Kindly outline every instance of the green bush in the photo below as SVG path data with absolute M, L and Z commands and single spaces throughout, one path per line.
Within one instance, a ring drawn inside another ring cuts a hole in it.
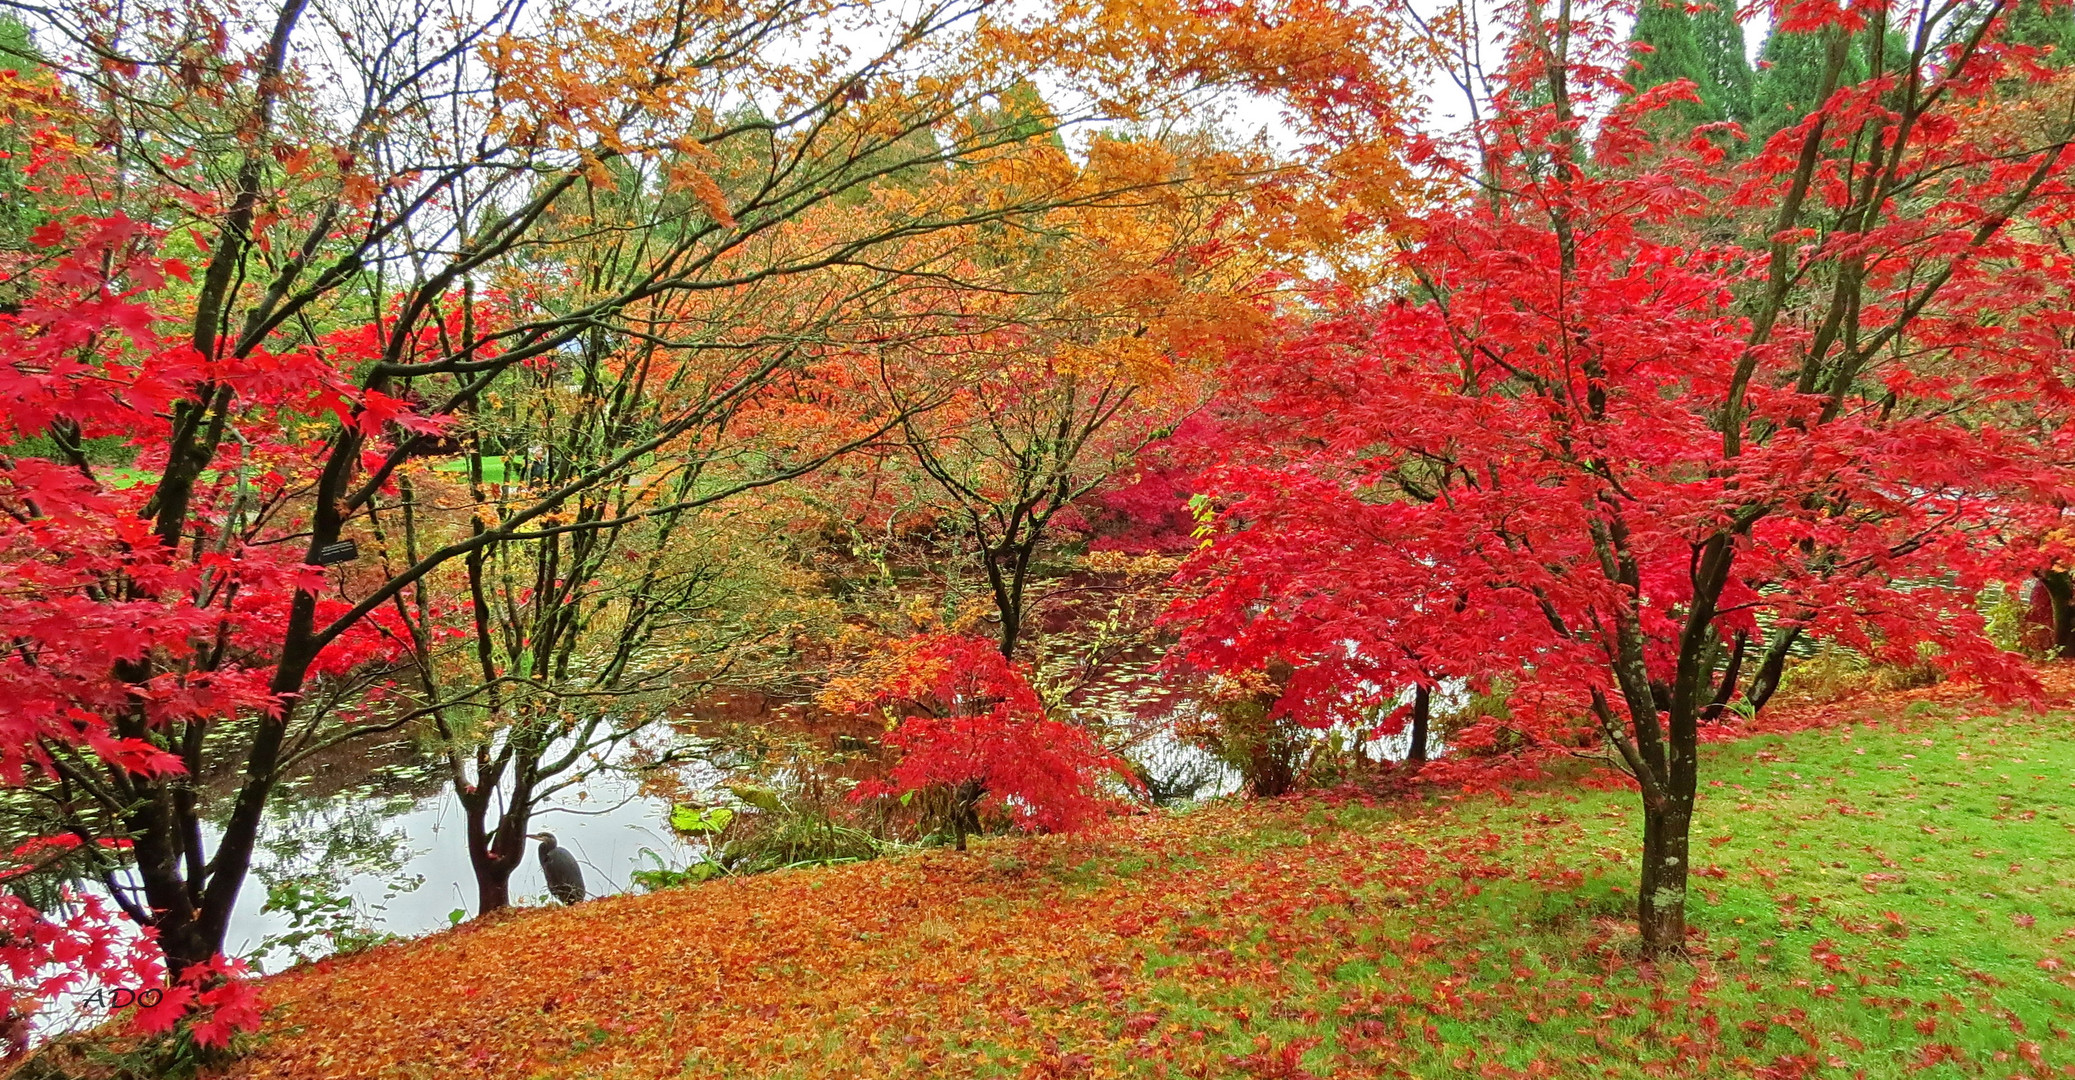
M 1862 654 L 1844 646 L 1825 644 L 1813 656 L 1789 660 L 1782 674 L 1776 697 L 1778 702 L 1811 705 L 1830 704 L 1862 693 L 1914 689 L 1934 685 L 1942 680 L 1943 674 L 1934 662 L 1936 649 L 1927 645 L 1919 648 L 1917 659 L 1909 664 L 1879 663 L 1870 661 Z
M 2007 651 L 2037 655 L 2038 649 L 2029 647 L 2027 629 L 2028 608 L 2016 591 L 1999 582 L 1992 584 L 1981 592 L 1978 602 L 1979 608 L 1986 621 L 1985 634 L 1997 646 Z

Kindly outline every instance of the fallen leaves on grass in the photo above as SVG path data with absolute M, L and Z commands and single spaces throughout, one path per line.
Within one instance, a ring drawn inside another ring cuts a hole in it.
M 1631 917 L 1634 796 L 1560 789 L 1497 800 L 1380 801 L 1351 791 L 1114 822 L 1084 836 L 987 841 L 973 850 L 737 880 L 507 916 L 267 980 L 271 1037 L 234 1069 L 243 1078 L 418 1077 L 1066 1077 L 2059 1076 L 2075 1061 L 2075 975 L 2066 970 L 2075 912 L 2047 851 L 2065 843 L 2075 762 L 2053 721 L 1920 713 L 1877 730 L 1835 725 L 1711 751 L 1700 835 L 1714 864 L 1697 882 L 1690 963 L 1638 963 Z M 2029 771 L 2015 781 L 1982 759 L 2022 757 Z M 1943 737 L 1936 755 L 1918 745 L 1933 724 Z

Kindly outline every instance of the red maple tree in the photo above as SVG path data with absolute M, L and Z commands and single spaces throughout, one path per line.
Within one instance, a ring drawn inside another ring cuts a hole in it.
M 190 771 L 183 758 L 147 736 L 177 724 L 201 725 L 245 711 L 277 712 L 272 669 L 258 659 L 279 648 L 290 596 L 316 573 L 291 548 L 252 543 L 235 525 L 287 502 L 302 450 L 292 435 L 296 419 L 316 412 L 345 417 L 360 399 L 333 365 L 312 351 L 211 360 L 166 337 L 151 295 L 187 268 L 157 255 L 158 234 L 118 213 L 48 222 L 31 239 L 49 253 L 17 308 L 0 319 L 0 569 L 11 585 L 0 597 L 10 648 L 0 659 L 0 779 L 15 785 L 34 775 L 62 782 L 145 779 Z M 0 960 L 10 977 L 0 988 L 0 1009 L 25 1014 L 56 993 L 97 983 L 134 990 L 158 985 L 169 972 L 155 936 L 140 937 L 121 915 L 133 903 L 113 885 L 114 905 L 98 897 L 75 898 L 72 913 L 41 914 L 11 895 L 0 902 L 8 929 Z M 225 387 L 242 402 L 240 439 L 226 446 L 188 495 L 195 510 L 227 524 L 225 544 L 162 543 L 151 513 L 164 493 L 87 464 L 81 446 L 118 435 L 136 447 L 138 470 L 162 469 L 172 436 L 171 405 L 202 384 Z M 163 1031 L 193 1008 L 209 1013 L 191 1029 L 198 1042 L 216 1046 L 257 1019 L 240 967 L 208 957 L 186 965 L 157 1007 L 137 1014 L 139 1028 Z M 20 873 L 72 852 L 129 850 L 129 843 L 82 827 L 33 840 L 15 853 Z M 363 629 L 312 664 L 319 674 L 343 672 L 385 648 L 378 635 Z M 126 824 L 148 830 L 155 819 L 148 807 Z M 77 769 L 83 760 L 106 767 L 91 776 Z
M 965 850 L 967 834 L 979 829 L 978 812 L 990 808 L 1026 827 L 1070 832 L 1102 818 L 1114 801 L 1100 789 L 1104 774 L 1130 778 L 1128 765 L 1099 746 L 1084 728 L 1049 718 L 1022 665 L 1007 660 L 994 642 L 956 635 L 920 635 L 900 642 L 854 677 L 835 681 L 823 702 L 848 712 L 888 716 L 891 726 L 883 742 L 901 755 L 886 777 L 855 788 L 854 797 L 898 796 L 934 789 L 949 791 L 953 805 L 949 816 L 958 849 Z
M 1841 85 L 1833 63 L 1820 107 L 1734 167 L 1703 131 L 1689 147 L 1653 146 L 1642 121 L 1690 83 L 1634 95 L 1622 82 L 1613 21 L 1528 5 L 1492 119 L 1475 132 L 1474 195 L 1425 213 L 1398 265 L 1407 286 L 1387 296 L 1328 293 L 1231 369 L 1227 412 L 1250 416 L 1208 482 L 1221 507 L 1215 539 L 1192 563 L 1203 592 L 1174 612 L 1191 662 L 1221 672 L 1295 665 L 1279 709 L 1322 720 L 1373 706 L 1407 686 L 1451 679 L 1506 694 L 1506 714 L 1455 732 L 1449 773 L 1546 754 L 1604 752 L 1638 784 L 1645 815 L 1638 926 L 1652 955 L 1684 947 L 1688 833 L 1698 790 L 1700 729 L 1765 706 L 1797 641 L 1820 638 L 1887 661 L 1935 663 L 2006 691 L 2029 685 L 2017 659 L 1987 641 L 1975 597 L 1983 584 L 2021 572 L 1997 540 L 2057 483 L 2026 439 L 1975 406 L 2005 400 L 2024 361 L 1990 325 L 2022 307 L 2033 276 L 2068 272 L 2043 235 L 2012 224 L 2065 212 L 2071 126 L 1986 123 L 2004 96 L 2022 93 L 2031 68 L 1995 42 L 1998 23 L 1933 12 L 1910 53 L 1861 85 Z M 1888 29 L 1885 5 L 1780 4 L 1774 16 L 1839 39 Z

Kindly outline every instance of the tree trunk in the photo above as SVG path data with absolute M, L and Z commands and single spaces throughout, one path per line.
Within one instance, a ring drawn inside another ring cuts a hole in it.
M 2075 659 L 2075 579 L 2068 571 L 2051 570 L 2040 572 L 2037 577 L 2050 602 L 2051 622 L 2051 641 L 2048 656 L 2058 659 Z
M 1763 708 L 1777 689 L 1784 672 L 1784 665 L 1793 644 L 1799 637 L 1801 631 L 1799 626 L 1784 630 L 1776 637 L 1763 659 L 1745 696 L 1753 712 Z
M 295 707 L 291 704 L 276 714 L 260 714 L 247 754 L 245 773 L 210 862 L 209 880 L 197 909 L 197 919 L 189 934 L 162 939 L 170 974 L 184 971 L 188 965 L 205 963 L 222 950 L 239 891 L 249 873 L 271 794 L 280 779 L 277 772 Z M 298 697 L 319 650 L 315 642 L 315 594 L 299 589 L 291 602 L 284 645 L 270 689 L 280 699 Z M 319 514 L 313 534 L 324 543 L 338 539 L 336 515 Z M 320 496 L 333 488 L 320 485 Z
M 1703 713 L 1703 718 L 1712 721 L 1718 719 L 1730 703 L 1738 687 L 1741 670 L 1746 655 L 1749 639 L 1748 631 L 1739 630 L 1725 667 L 1717 685 L 1717 692 Z
M 998 645 L 1004 657 L 1012 659 L 1020 641 L 1030 564 L 1039 536 L 1035 533 L 1021 544 L 1012 544 L 1005 540 L 1000 547 L 983 551 L 982 560 L 987 573 L 1001 623 Z
M 193 902 L 194 885 L 182 876 L 177 841 L 162 816 L 163 790 L 158 784 L 146 789 L 150 798 L 127 822 L 135 868 L 158 940 L 173 972 L 183 971 L 188 964 L 206 962 L 219 947 L 209 940 L 199 906 Z
M 474 806 L 467 806 L 469 820 L 467 830 L 470 863 L 478 888 L 478 917 L 510 905 L 510 879 L 524 856 L 525 837 L 523 833 L 508 833 L 505 822 L 501 821 L 495 834 L 484 828 L 483 811 Z
M 461 800 L 465 815 L 465 833 L 472 870 L 478 886 L 478 917 L 510 905 L 510 878 L 524 858 L 533 793 L 531 784 L 523 782 L 528 765 L 523 759 L 516 771 L 521 779 L 507 808 L 492 828 L 487 818 L 491 802 L 500 785 L 505 769 L 499 768 L 486 779 L 479 778 L 475 790 L 463 794 Z
M 1246 771 L 1250 796 L 1258 799 L 1275 798 L 1289 793 L 1295 787 L 1295 772 L 1286 748 L 1273 737 L 1272 730 L 1261 732 L 1250 749 L 1250 765 Z
M 1412 711 L 1410 739 L 1407 760 L 1415 766 L 1426 762 L 1428 753 L 1427 747 L 1431 702 L 1431 686 L 1421 685 L 1415 689 Z
M 476 858 L 473 851 L 471 859 L 478 888 L 478 905 L 476 913 L 478 917 L 510 906 L 510 877 L 516 867 L 510 864 L 492 863 Z
M 1718 599 L 1729 579 L 1735 551 L 1728 535 L 1719 533 L 1696 552 L 1693 601 L 1678 641 L 1678 663 L 1673 681 L 1661 691 L 1651 687 L 1648 698 L 1630 704 L 1638 736 L 1640 764 L 1648 767 L 1648 777 L 1638 768 L 1644 814 L 1644 839 L 1637 905 L 1637 922 L 1645 958 L 1653 959 L 1684 954 L 1690 830 L 1698 789 L 1699 720 L 1710 694 L 1716 635 L 1713 625 Z M 1638 649 L 1625 656 L 1624 684 L 1637 681 L 1641 656 Z M 1641 640 L 1633 622 L 1623 622 L 1624 644 Z M 1631 573 L 1625 579 L 1632 584 L 1638 579 Z
M 262 715 L 247 769 L 214 857 L 205 872 L 182 877 L 178 862 L 187 841 L 167 834 L 171 823 L 157 813 L 136 853 L 170 976 L 176 977 L 190 966 L 207 962 L 221 950 L 239 890 L 249 870 L 265 805 L 277 779 L 274 773 L 291 706 L 279 718 Z M 254 85 L 258 99 L 249 122 L 251 147 L 240 167 L 236 190 L 197 295 L 192 343 L 197 354 L 216 359 L 223 305 L 232 297 L 245 262 L 250 225 L 261 204 L 260 180 L 291 38 L 308 0 L 287 0 L 280 6 Z M 230 386 L 204 383 L 192 400 L 177 404 L 166 466 L 146 510 L 162 543 L 178 548 L 189 522 L 193 490 L 223 437 L 225 414 L 233 395 Z M 297 655 L 293 629 L 273 683 L 275 692 L 289 699 L 300 691 L 311 657 Z M 305 608 L 298 592 L 290 621 Z M 330 488 L 319 488 L 319 503 L 332 493 Z M 159 783 L 153 797 L 163 798 L 167 789 Z M 306 616 L 301 623 L 306 636 L 311 622 Z
M 1692 799 L 1673 796 L 1653 807 L 1645 805 L 1642 867 L 1638 905 L 1638 925 L 1642 938 L 1643 954 L 1651 959 L 1683 953 L 1686 927 L 1685 902 L 1689 870 L 1688 849 L 1692 809 Z
M 956 850 L 962 852 L 967 851 L 967 838 L 970 832 L 978 832 L 977 804 L 984 792 L 984 788 L 979 781 L 968 780 L 954 788 L 951 815 Z

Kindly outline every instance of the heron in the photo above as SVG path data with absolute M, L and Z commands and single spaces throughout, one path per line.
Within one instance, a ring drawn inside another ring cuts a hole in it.
M 574 904 L 584 899 L 586 892 L 582 874 L 576 857 L 568 850 L 558 846 L 555 836 L 547 831 L 528 835 L 528 837 L 539 841 L 539 861 L 550 892 L 562 904 Z

